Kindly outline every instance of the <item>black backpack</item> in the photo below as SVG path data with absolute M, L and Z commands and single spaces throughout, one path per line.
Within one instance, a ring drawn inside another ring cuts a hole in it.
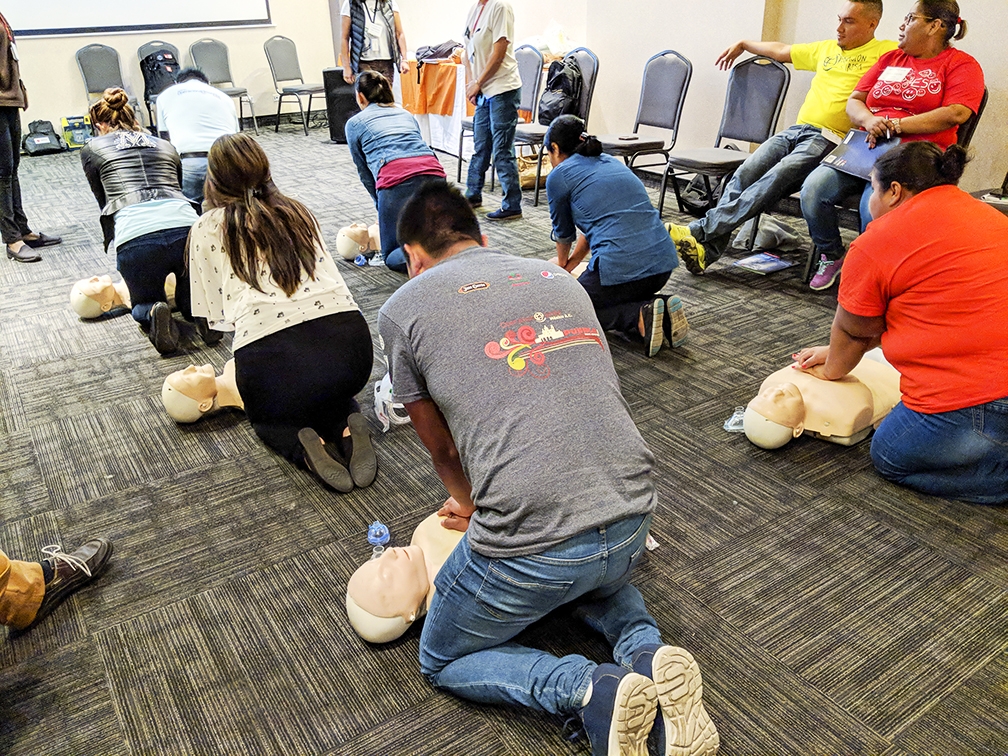
M 160 49 L 148 55 L 139 63 L 145 83 L 144 99 L 149 102 L 152 96 L 158 95 L 168 87 L 174 84 L 180 68 L 177 60 L 173 53 L 165 49 Z
M 548 126 L 557 117 L 567 114 L 576 114 L 579 106 L 583 84 L 583 79 L 580 67 L 575 58 L 567 57 L 561 60 L 552 62 L 547 73 L 546 89 L 540 99 L 538 118 L 540 125 Z
M 59 136 L 51 122 L 41 120 L 31 121 L 28 127 L 28 132 L 22 140 L 22 146 L 27 154 L 33 156 L 61 152 L 68 149 L 61 136 Z

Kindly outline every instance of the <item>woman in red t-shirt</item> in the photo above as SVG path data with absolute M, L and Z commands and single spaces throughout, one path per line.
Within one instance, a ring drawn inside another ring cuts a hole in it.
M 919 0 L 900 26 L 899 48 L 883 55 L 862 78 L 849 98 L 846 110 L 854 127 L 868 131 L 869 143 L 895 136 L 905 141 L 928 140 L 944 148 L 956 142 L 957 128 L 978 110 L 984 91 L 983 71 L 973 57 L 951 46 L 950 41 L 964 38 L 967 28 L 955 0 Z M 801 191 L 801 208 L 820 259 L 817 272 L 810 284 L 813 290 L 829 289 L 836 280 L 843 263 L 844 245 L 840 235 L 836 205 L 846 197 L 861 193 L 860 212 L 862 233 L 872 217 L 868 206 L 872 186 L 860 178 L 841 172 L 827 165 L 820 165 L 806 178 Z
M 901 372 L 902 400 L 882 422 L 873 439 L 870 453 L 877 470 L 886 478 L 927 493 L 979 503 L 1008 503 L 1008 265 L 1008 218 L 956 187 L 966 162 L 965 151 L 956 144 L 943 151 L 931 142 L 903 144 L 879 158 L 873 172 L 870 205 L 875 222 L 850 246 L 829 346 L 804 349 L 797 356 L 797 366 L 823 379 L 836 380 L 846 375 L 869 349 L 881 344 L 888 360 Z

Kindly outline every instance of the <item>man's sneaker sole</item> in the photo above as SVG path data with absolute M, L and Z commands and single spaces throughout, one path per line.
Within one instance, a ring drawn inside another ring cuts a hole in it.
M 671 646 L 663 646 L 654 652 L 652 663 L 652 674 L 661 715 L 665 726 L 666 752 L 664 756 L 714 756 L 719 748 L 719 736 L 715 726 L 702 702 L 703 684 L 698 664 L 690 653 L 684 649 Z
M 689 326 L 681 300 L 676 296 L 672 296 L 665 299 L 665 317 L 663 323 L 664 337 L 674 349 L 684 343 L 689 330 Z
M 631 672 L 622 678 L 617 688 L 614 707 L 614 714 L 609 734 L 608 747 L 608 756 L 648 756 L 647 740 L 655 717 L 658 704 L 656 688 L 652 681 L 642 675 Z

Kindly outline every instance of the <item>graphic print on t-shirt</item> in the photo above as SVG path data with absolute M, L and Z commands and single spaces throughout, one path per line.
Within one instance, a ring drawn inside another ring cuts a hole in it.
M 922 97 L 939 95 L 942 90 L 942 82 L 932 69 L 925 69 L 915 72 L 906 68 L 888 67 L 879 77 L 872 89 L 871 95 L 876 100 L 892 97 L 898 97 L 908 102 Z M 886 75 L 894 72 L 905 72 L 903 76 L 898 79 L 893 75 Z
M 562 321 L 572 318 L 571 314 L 558 311 L 545 313 L 537 312 L 531 316 L 499 324 L 506 331 L 499 340 L 487 342 L 484 350 L 487 357 L 494 360 L 505 360 L 513 374 L 522 375 L 527 374 L 539 379 L 547 379 L 551 370 L 546 362 L 546 355 L 551 352 L 578 346 L 593 345 L 603 348 L 602 341 L 598 329 L 591 327 L 580 327 L 562 328 Z

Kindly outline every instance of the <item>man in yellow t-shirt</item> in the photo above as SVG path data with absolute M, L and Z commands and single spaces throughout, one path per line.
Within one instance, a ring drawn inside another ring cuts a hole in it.
M 792 63 L 796 69 L 815 71 L 809 91 L 799 112 L 796 124 L 767 140 L 741 165 L 728 183 L 717 206 L 689 225 L 668 224 L 669 231 L 688 270 L 698 275 L 727 248 L 731 234 L 742 223 L 771 207 L 782 198 L 798 190 L 807 176 L 851 127 L 845 108 L 848 98 L 863 74 L 869 70 L 882 54 L 896 48 L 896 42 L 875 39 L 874 34 L 882 14 L 882 0 L 847 0 L 840 9 L 836 40 L 790 45 L 784 43 L 742 40 L 723 52 L 716 62 L 721 69 L 728 69 L 743 52 L 766 56 L 783 63 Z

